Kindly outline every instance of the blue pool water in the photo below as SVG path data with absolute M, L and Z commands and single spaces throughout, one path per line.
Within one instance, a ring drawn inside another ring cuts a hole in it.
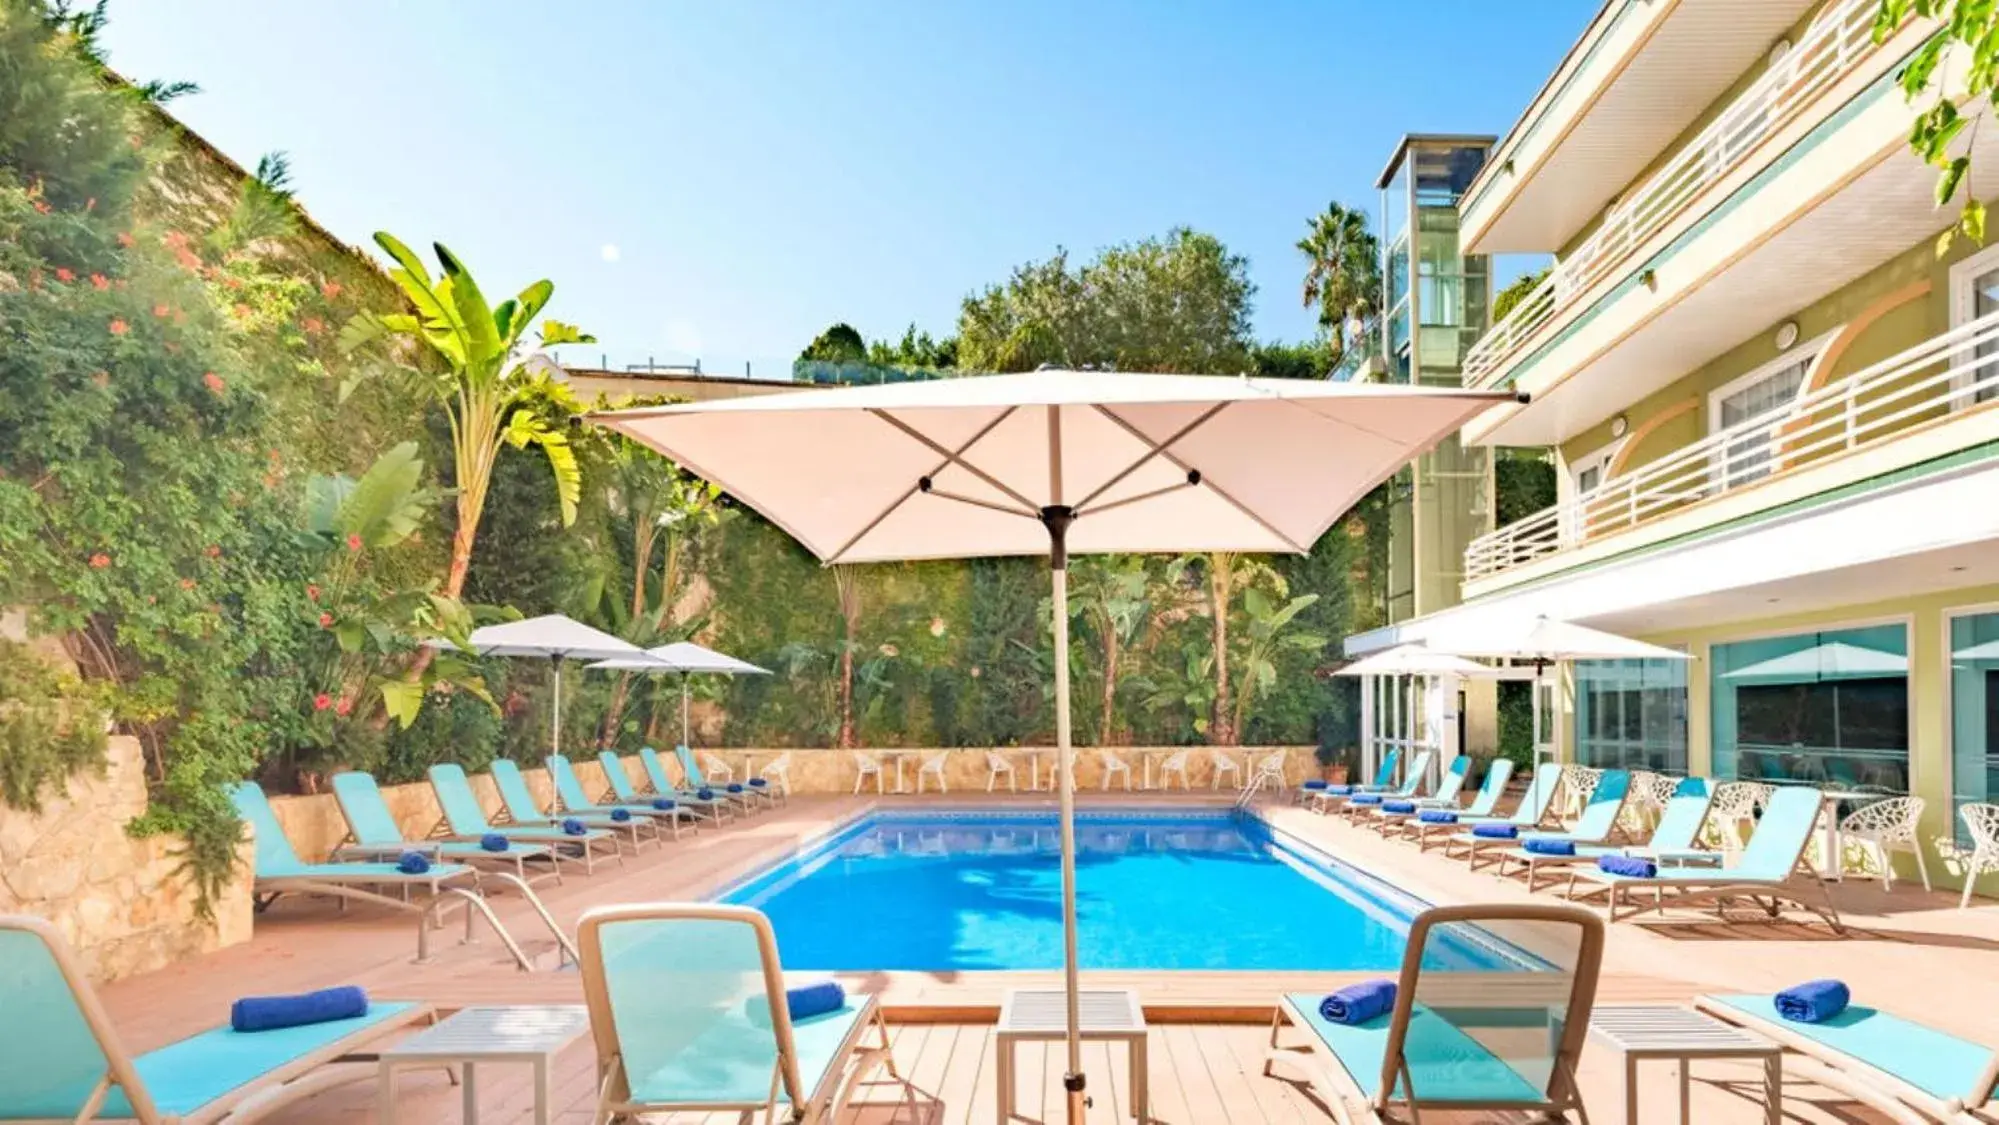
M 1192 811 L 1174 814 L 1083 814 L 1078 817 L 1079 944 L 1082 967 L 1092 969 L 1392 970 L 1401 964 L 1410 918 L 1425 905 L 1354 868 L 1276 834 L 1255 816 Z M 754 906 L 772 918 L 785 967 L 813 971 L 1054 969 L 1062 965 L 1058 834 L 1053 813 L 952 813 L 870 815 L 796 857 L 746 879 L 722 896 L 725 902 Z M 1426 965 L 1462 971 L 1516 966 L 1525 956 L 1497 941 L 1458 930 L 1426 951 Z

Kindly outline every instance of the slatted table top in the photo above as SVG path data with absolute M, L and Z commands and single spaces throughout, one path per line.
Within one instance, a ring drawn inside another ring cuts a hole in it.
M 589 1031 L 588 1011 L 581 1005 L 553 1006 L 490 1006 L 468 1007 L 381 1052 L 384 1061 L 399 1063 L 424 1060 L 527 1060 L 556 1053 Z
M 1055 989 L 1010 989 L 1004 995 L 996 1029 L 998 1036 L 1009 1038 L 1059 1037 L 1066 1034 L 1066 1009 L 1065 992 Z M 1137 992 L 1133 990 L 1085 990 L 1079 991 L 1079 1011 L 1082 1036 L 1096 1039 L 1145 1036 L 1147 1026 Z
M 1625 1054 L 1654 1054 L 1688 1058 L 1758 1056 L 1779 1053 L 1778 1045 L 1686 1007 L 1661 1005 L 1597 1007 L 1590 1016 L 1590 1034 L 1606 1046 Z

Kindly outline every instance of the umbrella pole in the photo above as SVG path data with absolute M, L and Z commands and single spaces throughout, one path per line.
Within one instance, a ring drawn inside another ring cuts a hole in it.
M 562 658 L 555 655 L 552 659 L 553 671 L 553 705 L 552 709 L 550 755 L 560 754 L 559 738 L 562 704 L 561 688 L 562 682 Z
M 680 742 L 681 746 L 692 747 L 689 738 L 689 687 L 687 673 L 682 672 L 681 689 L 681 702 L 682 736 Z
M 1056 745 L 1059 774 L 1059 824 L 1063 905 L 1064 959 L 1064 987 L 1066 1006 L 1066 1068 L 1063 1081 L 1067 1099 L 1068 1125 L 1083 1125 L 1086 1102 L 1080 1032 L 1078 944 L 1072 741 L 1070 706 L 1066 531 L 1074 515 L 1066 505 L 1044 508 L 1041 517 L 1050 534 L 1054 656 Z

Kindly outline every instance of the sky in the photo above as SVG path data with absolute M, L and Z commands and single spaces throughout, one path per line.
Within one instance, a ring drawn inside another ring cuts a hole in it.
M 1315 324 L 1298 299 L 1303 262 L 1294 247 L 1309 217 L 1333 200 L 1379 212 L 1374 180 L 1403 132 L 1505 133 L 1587 23 L 1598 0 L 1259 0 L 903 0 L 519 3 L 514 0 L 284 0 L 123 0 L 105 38 L 112 65 L 132 79 L 194 80 L 203 91 L 172 103 L 171 112 L 247 167 L 274 149 L 288 153 L 299 198 L 318 222 L 353 244 L 385 229 L 416 246 L 442 241 L 470 266 L 490 296 L 547 276 L 558 288 L 548 313 L 595 333 L 600 344 L 564 351 L 567 363 L 701 363 L 708 372 L 784 378 L 797 351 L 829 323 L 846 320 L 870 338 L 897 337 L 910 322 L 939 336 L 953 331 L 961 299 L 1064 246 L 1077 256 L 1186 225 L 1214 234 L 1250 261 L 1259 338 L 1304 340 Z

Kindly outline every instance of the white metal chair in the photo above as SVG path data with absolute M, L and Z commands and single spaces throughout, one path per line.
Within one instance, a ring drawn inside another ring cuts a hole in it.
M 1960 810 L 1974 843 L 1974 848 L 1966 860 L 1964 888 L 1959 909 L 1968 908 L 1977 876 L 1984 871 L 1999 870 L 1999 804 L 1967 804 Z
M 1102 770 L 1101 781 L 1101 789 L 1106 791 L 1110 789 L 1114 775 L 1122 774 L 1124 790 L 1130 791 L 1132 787 L 1130 766 L 1114 750 L 1105 747 L 1098 750 Z
M 861 792 L 867 780 L 872 777 L 878 795 L 885 792 L 885 780 L 881 763 L 876 757 L 859 750 L 851 750 L 857 771 L 853 791 L 856 795 Z
M 790 792 L 788 773 L 790 758 L 790 753 L 786 751 L 760 769 L 759 776 L 780 792 L 783 797 L 788 799 Z
M 1906 851 L 1914 854 L 1925 891 L 1932 889 L 1918 833 L 1919 823 L 1925 801 L 1915 796 L 1900 796 L 1863 805 L 1847 816 L 1840 826 L 1841 837 L 1863 843 L 1879 863 L 1884 889 L 1893 891 L 1893 870 L 1889 851 Z
M 710 781 L 725 784 L 734 781 L 735 773 L 733 766 L 711 753 L 702 753 L 700 757 L 703 776 Z
M 1287 757 L 1285 750 L 1274 750 L 1256 763 L 1252 787 L 1258 787 L 1267 789 L 1274 793 L 1282 794 L 1287 790 L 1288 784 L 1285 772 Z
M 1017 792 L 1016 774 L 1012 762 L 1004 755 L 994 750 L 988 750 L 986 754 L 986 762 L 989 774 L 987 788 L 987 792 L 993 792 L 1001 775 L 1005 776 L 1009 792 Z
M 1559 793 L 1562 806 L 1560 817 L 1566 822 L 1580 817 L 1599 781 L 1600 771 L 1584 765 L 1570 763 L 1563 766 Z
M 1240 788 L 1242 784 L 1242 775 L 1241 764 L 1222 750 L 1210 750 L 1209 754 L 1212 764 L 1211 789 L 1220 789 L 1224 777 L 1231 778 L 1231 788 Z
M 1637 839 L 1646 835 L 1663 810 L 1664 804 L 1657 799 L 1657 785 L 1660 775 L 1647 771 L 1633 770 L 1631 774 L 1627 791 L 1627 799 L 1620 811 L 1618 825 Z
M 1159 771 L 1159 783 L 1162 790 L 1170 789 L 1170 777 L 1178 774 L 1183 790 L 1191 789 L 1187 771 L 1191 756 L 1191 751 L 1182 749 L 1168 756 L 1162 764 Z
M 923 792 L 926 778 L 934 778 L 940 792 L 948 792 L 945 770 L 948 752 L 940 751 L 923 760 L 917 772 L 917 790 L 919 794 Z
M 1745 829 L 1753 830 L 1758 812 L 1768 800 L 1773 787 L 1758 782 L 1726 782 L 1718 787 L 1711 805 L 1708 823 L 1716 835 L 1723 851 L 1730 854 L 1741 851 L 1747 834 Z

